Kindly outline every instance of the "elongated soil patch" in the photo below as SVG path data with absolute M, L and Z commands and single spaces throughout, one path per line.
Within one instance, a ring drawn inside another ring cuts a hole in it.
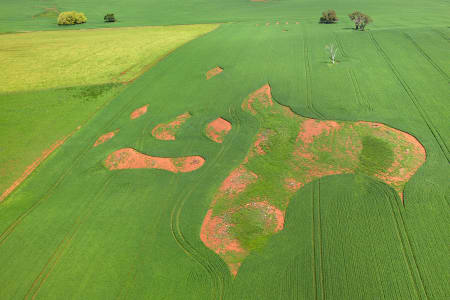
M 185 173 L 194 171 L 202 167 L 205 161 L 201 156 L 190 156 L 170 158 L 150 156 L 139 152 L 131 148 L 123 148 L 112 153 L 105 159 L 104 164 L 109 170 L 143 169 L 160 169 L 175 173 Z
M 229 132 L 232 128 L 232 127 L 231 123 L 222 118 L 219 118 L 209 123 L 206 128 L 206 134 L 208 138 L 217 143 L 223 143 L 224 139 L 224 138 Z
M 148 107 L 149 105 L 147 104 L 133 111 L 130 116 L 131 119 L 136 119 L 140 117 L 146 113 L 147 113 Z
M 231 275 L 236 276 L 239 268 L 249 254 L 253 251 L 263 248 L 270 237 L 284 228 L 284 216 L 290 200 L 296 192 L 308 183 L 325 176 L 343 174 L 360 173 L 387 184 L 396 191 L 402 202 L 404 186 L 426 160 L 426 150 L 415 137 L 407 133 L 380 123 L 368 122 L 346 122 L 306 118 L 296 114 L 288 107 L 281 105 L 273 100 L 270 85 L 265 85 L 246 98 L 241 105 L 242 109 L 258 119 L 260 127 L 251 146 L 241 164 L 233 170 L 213 196 L 210 209 L 204 219 L 200 236 L 204 244 L 220 256 L 228 264 Z
M 94 144 L 93 147 L 97 147 L 98 145 L 102 144 L 111 139 L 119 132 L 119 129 L 116 130 L 108 133 L 107 133 L 99 137 Z
M 218 75 L 223 72 L 223 69 L 219 67 L 216 67 L 210 70 L 206 73 L 206 79 L 208 80 Z
M 177 116 L 175 120 L 171 121 L 168 123 L 163 123 L 159 124 L 152 130 L 152 134 L 156 139 L 163 140 L 175 140 L 176 138 L 176 134 L 180 128 L 191 116 L 192 115 L 188 112 L 184 113 L 184 114 Z

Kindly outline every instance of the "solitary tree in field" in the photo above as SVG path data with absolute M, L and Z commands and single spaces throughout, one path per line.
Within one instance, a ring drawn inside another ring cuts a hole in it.
M 325 47 L 329 53 L 329 57 L 332 63 L 335 64 L 335 60 L 338 49 L 334 44 L 330 44 Z
M 357 30 L 359 29 L 363 31 L 367 25 L 373 21 L 370 16 L 358 11 L 354 11 L 353 13 L 349 14 L 349 18 L 355 23 L 355 30 Z

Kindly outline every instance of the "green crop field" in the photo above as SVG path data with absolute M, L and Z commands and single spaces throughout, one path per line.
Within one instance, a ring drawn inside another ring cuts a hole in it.
M 425 0 L 373 1 L 254 0 L 139 1 L 6 0 L 0 8 L 0 61 L 3 67 L 0 77 L 0 195 L 26 172 L 30 175 L 0 200 L 0 299 L 445 299 L 449 299 L 448 270 L 450 172 L 449 48 L 448 1 Z M 58 12 L 73 10 L 85 12 L 88 23 L 69 27 L 55 25 Z M 364 31 L 355 31 L 346 14 L 359 9 L 374 18 Z M 340 20 L 337 24 L 318 24 L 322 10 L 335 9 Z M 338 49 L 335 65 L 331 63 L 325 47 L 333 43 Z M 118 23 L 103 23 L 104 14 L 116 13 Z M 40 166 L 26 168 L 41 156 Z

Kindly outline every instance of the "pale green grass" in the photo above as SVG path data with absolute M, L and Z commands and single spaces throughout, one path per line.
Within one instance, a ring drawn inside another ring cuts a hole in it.
M 107 30 L 105 29 L 38 32 L 17 34 L 0 35 L 0 63 L 3 67 L 0 76 L 0 93 L 18 91 L 49 89 L 63 87 L 103 84 L 113 82 L 123 82 L 133 78 L 150 65 L 178 47 L 195 38 L 217 28 L 216 24 L 201 25 L 167 26 L 125 28 Z

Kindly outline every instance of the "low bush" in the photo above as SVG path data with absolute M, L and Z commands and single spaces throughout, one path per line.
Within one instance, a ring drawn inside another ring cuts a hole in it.
M 116 21 L 115 17 L 113 13 L 109 13 L 104 16 L 104 21 L 107 22 L 114 22 Z
M 325 12 L 322 12 L 322 17 L 321 17 L 319 22 L 321 23 L 330 24 L 335 23 L 339 20 L 337 16 L 335 11 L 333 10 L 329 10 Z
M 70 11 L 72 12 L 63 12 L 59 14 L 58 19 L 58 25 L 72 25 L 86 23 L 87 19 L 84 13 L 80 13 L 75 11 Z

